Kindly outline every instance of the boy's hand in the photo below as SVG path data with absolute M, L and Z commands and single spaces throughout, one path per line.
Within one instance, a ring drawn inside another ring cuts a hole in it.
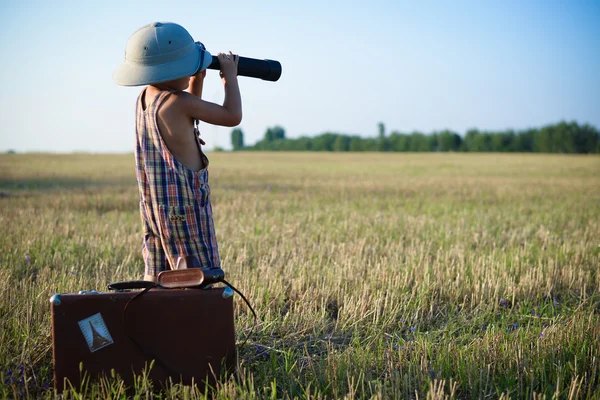
M 229 50 L 228 54 L 222 53 L 218 53 L 218 57 L 220 66 L 220 76 L 223 78 L 237 77 L 237 74 L 239 59 L 238 55 L 233 54 Z

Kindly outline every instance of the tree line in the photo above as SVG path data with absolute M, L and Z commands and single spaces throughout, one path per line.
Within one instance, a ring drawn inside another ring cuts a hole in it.
M 438 131 L 427 134 L 420 132 L 403 133 L 395 131 L 387 136 L 384 123 L 378 123 L 378 136 L 366 138 L 359 136 L 328 132 L 312 137 L 286 138 L 284 128 L 280 126 L 269 127 L 263 138 L 253 145 L 245 146 L 243 131 L 239 128 L 232 129 L 231 136 L 233 150 L 258 151 L 378 151 L 401 152 L 534 152 L 545 153 L 600 153 L 600 134 L 597 128 L 588 124 L 580 125 L 575 122 L 563 122 L 540 127 L 522 130 L 486 131 L 475 129 L 468 130 L 464 136 L 449 130 Z

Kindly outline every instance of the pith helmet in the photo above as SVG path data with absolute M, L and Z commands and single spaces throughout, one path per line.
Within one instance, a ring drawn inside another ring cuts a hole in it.
M 165 82 L 195 74 L 199 70 L 205 70 L 212 61 L 212 56 L 201 43 L 195 42 L 186 29 L 177 24 L 169 22 L 155 22 L 139 28 L 130 38 L 126 46 L 125 59 L 113 73 L 113 80 L 118 84 L 124 86 L 135 86 L 153 84 Z

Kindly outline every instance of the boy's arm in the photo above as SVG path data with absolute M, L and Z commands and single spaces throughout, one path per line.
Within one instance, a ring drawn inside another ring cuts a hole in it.
M 190 78 L 189 91 L 191 94 L 199 98 L 203 97 L 202 96 L 203 85 L 204 79 L 206 75 L 206 70 L 202 70 L 197 73 Z
M 218 55 L 221 68 L 220 74 L 224 85 L 225 93 L 225 97 L 222 105 L 220 105 L 202 100 L 196 93 L 201 95 L 202 85 L 202 81 L 195 76 L 190 83 L 190 91 L 194 96 L 185 95 L 185 93 L 181 93 L 181 96 L 177 96 L 183 110 L 188 115 L 192 118 L 201 120 L 210 124 L 226 126 L 236 126 L 241 122 L 242 116 L 242 110 L 241 97 L 237 77 L 237 68 L 239 57 L 230 52 L 226 55 L 221 53 Z
M 224 67 L 229 68 L 226 73 L 221 63 L 220 74 L 225 92 L 223 104 L 223 107 L 231 111 L 235 114 L 239 115 L 239 121 L 234 125 L 238 125 L 241 121 L 242 117 L 242 111 L 241 96 L 237 76 L 238 65 L 239 57 L 230 53 L 226 56 L 228 64 Z M 223 62 L 220 54 L 219 56 L 220 62 Z M 233 63 L 233 67 L 228 67 Z

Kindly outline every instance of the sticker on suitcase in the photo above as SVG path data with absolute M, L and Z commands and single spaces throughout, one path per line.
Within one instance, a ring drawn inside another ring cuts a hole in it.
M 100 313 L 91 316 L 78 322 L 81 331 L 86 340 L 91 353 L 115 343 L 112 338 Z

